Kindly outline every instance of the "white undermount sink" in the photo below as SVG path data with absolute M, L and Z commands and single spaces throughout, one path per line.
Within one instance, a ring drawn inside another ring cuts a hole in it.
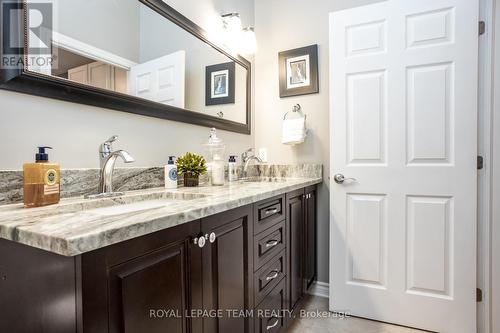
M 248 183 L 281 183 L 287 181 L 287 180 L 283 178 L 273 177 L 247 177 L 249 178 L 245 178 L 239 179 L 243 182 Z
M 152 200 L 118 205 L 107 207 L 93 209 L 88 212 L 95 214 L 109 216 L 130 213 L 159 208 L 167 206 L 175 202 L 182 201 L 184 200 L 162 199 L 157 200 Z
M 207 197 L 203 194 L 184 194 L 178 195 L 175 193 L 168 193 L 165 192 L 161 193 L 157 193 L 154 195 L 146 195 L 143 197 L 135 197 L 132 202 L 129 203 L 125 202 L 110 200 L 108 206 L 96 208 L 92 208 L 85 210 L 89 213 L 98 215 L 109 216 L 139 212 L 185 203 L 187 201 Z

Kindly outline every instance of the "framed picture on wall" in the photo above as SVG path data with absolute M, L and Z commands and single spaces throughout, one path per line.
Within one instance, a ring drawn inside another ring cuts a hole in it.
M 310 45 L 310 46 L 279 52 L 279 76 L 280 98 L 308 94 L 319 93 L 318 65 L 318 45 Z
M 235 103 L 235 62 L 229 62 L 208 66 L 206 68 L 206 90 L 205 94 L 206 106 Z

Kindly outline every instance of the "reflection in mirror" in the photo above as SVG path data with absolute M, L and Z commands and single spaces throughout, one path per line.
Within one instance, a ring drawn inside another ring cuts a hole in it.
M 55 2 L 52 35 L 52 62 L 42 66 L 30 66 L 27 70 L 92 87 L 128 95 L 244 124 L 246 123 L 247 101 L 247 69 L 137 0 L 69 0 Z M 28 46 L 35 42 L 30 36 Z

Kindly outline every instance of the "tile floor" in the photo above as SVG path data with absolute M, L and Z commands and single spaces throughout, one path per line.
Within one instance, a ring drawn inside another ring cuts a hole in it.
M 301 318 L 295 319 L 286 333 L 419 333 L 423 333 L 424 331 L 387 324 L 368 320 L 351 317 L 343 319 L 333 317 L 329 318 Z M 328 299 L 326 298 L 311 296 L 307 296 L 308 297 L 303 309 L 310 310 L 328 311 Z

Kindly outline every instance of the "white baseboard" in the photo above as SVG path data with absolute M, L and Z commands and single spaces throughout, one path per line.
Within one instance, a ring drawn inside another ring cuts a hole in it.
M 320 297 L 329 298 L 329 284 L 324 282 L 316 281 L 311 286 L 308 291 L 308 294 Z

